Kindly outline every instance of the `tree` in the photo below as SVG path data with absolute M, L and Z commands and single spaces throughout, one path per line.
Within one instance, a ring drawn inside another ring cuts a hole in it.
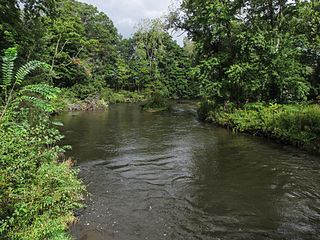
M 212 99 L 218 103 L 224 103 L 228 100 L 240 105 L 247 102 L 260 101 L 267 101 L 288 102 L 305 100 L 311 91 L 305 64 L 301 61 L 303 54 L 303 50 L 299 41 L 299 37 L 291 31 L 289 25 L 297 16 L 297 11 L 299 4 L 289 1 L 262 1 L 258 0 L 236 1 L 220 1 L 184 0 L 178 13 L 173 13 L 171 19 L 175 21 L 175 26 L 188 31 L 190 38 L 196 43 L 196 66 L 193 73 L 202 82 L 201 91 L 203 95 Z
M 164 36 L 163 25 L 159 19 L 153 20 L 146 19 L 140 23 L 137 27 L 137 31 L 134 35 L 135 51 L 135 59 L 138 61 L 145 62 L 148 70 L 148 75 L 145 79 L 144 85 L 149 85 L 149 87 L 152 87 L 152 83 L 160 80 L 160 75 L 158 66 L 159 62 L 164 56 L 164 46 L 163 42 Z
M 154 20 L 145 20 L 138 26 L 137 31 L 134 35 L 131 43 L 132 45 L 132 56 L 129 57 L 133 75 L 138 91 L 144 89 L 150 93 L 158 92 L 167 97 L 190 97 L 195 93 L 190 90 L 189 78 L 188 76 L 191 65 L 191 62 L 183 48 L 180 47 L 172 38 L 167 31 L 163 23 L 158 19 Z
M 20 61 L 24 59 L 28 60 L 38 54 L 42 44 L 40 41 L 44 30 L 41 19 L 45 16 L 53 16 L 55 12 L 55 8 L 56 0 L 0 0 L 0 50 L 1 52 L 10 47 L 15 45 L 20 48 L 21 55 Z
M 45 61 L 51 62 L 51 66 L 55 73 L 53 80 L 56 86 L 65 87 L 71 87 L 76 84 L 87 84 L 97 78 L 105 81 L 105 84 L 110 84 L 112 79 L 118 54 L 116 47 L 119 41 L 119 36 L 111 20 L 105 14 L 100 12 L 93 6 L 72 0 L 61 1 L 57 6 L 55 18 L 49 17 L 45 19 L 46 33 L 43 38 L 45 45 Z

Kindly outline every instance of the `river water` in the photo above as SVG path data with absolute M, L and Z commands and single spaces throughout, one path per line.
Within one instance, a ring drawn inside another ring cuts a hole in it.
M 64 123 L 63 132 L 66 136 L 65 141 L 74 148 L 67 154 L 77 159 L 81 177 L 87 186 L 89 194 L 86 208 L 80 211 L 78 223 L 70 229 L 74 237 L 81 240 L 158 240 L 162 239 L 183 240 L 194 240 L 220 239 L 233 240 L 286 239 L 290 240 L 311 239 L 320 239 L 320 157 L 309 155 L 291 147 L 279 145 L 266 139 L 234 134 L 230 131 L 197 121 L 194 108 L 188 104 L 177 104 L 170 113 L 146 113 L 141 111 L 138 105 L 112 105 L 107 112 L 87 113 L 71 113 L 60 116 L 59 120 Z

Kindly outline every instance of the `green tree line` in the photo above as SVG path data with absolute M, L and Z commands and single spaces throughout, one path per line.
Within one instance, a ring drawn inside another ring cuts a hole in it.
M 28 0 L 18 1 L 1 0 L 0 19 L 0 51 L 2 52 L 9 47 L 15 46 L 19 53 L 18 63 L 22 64 L 32 59 L 36 59 L 48 63 L 51 69 L 51 75 L 46 77 L 47 82 L 57 87 L 71 89 L 79 98 L 85 98 L 98 92 L 104 88 L 109 88 L 115 91 L 125 90 L 130 91 L 135 91 L 139 93 L 160 90 L 168 97 L 191 97 L 196 94 L 196 88 L 190 88 L 189 70 L 191 65 L 191 61 L 186 52 L 172 39 L 163 23 L 159 20 L 145 20 L 138 26 L 135 34 L 129 39 L 123 39 L 108 16 L 104 13 L 98 11 L 96 7 L 73 0 L 46 0 L 38 1 Z M 32 81 L 44 81 L 35 78 Z
M 170 15 L 170 21 L 173 27 L 187 31 L 191 40 L 196 44 L 196 64 L 193 70 L 194 77 L 200 80 L 202 95 L 222 104 L 227 102 L 231 102 L 239 105 L 249 102 L 263 101 L 283 103 L 298 102 L 309 100 L 317 100 L 319 95 L 320 59 L 320 8 L 319 1 L 257 0 L 184 0 L 180 8 Z
M 299 102 L 309 100 L 317 100 L 320 88 L 319 81 L 320 68 L 319 63 L 319 41 L 320 24 L 319 1 L 255 0 L 210 1 L 202 0 L 184 0 L 179 8 L 169 15 L 166 22 L 155 20 L 145 20 L 139 24 L 133 36 L 128 39 L 123 39 L 108 16 L 93 6 L 72 0 L 13 1 L 1 0 L 0 19 L 0 52 L 9 47 L 16 46 L 20 56 L 18 63 L 22 64 L 29 60 L 36 59 L 50 64 L 53 71 L 46 81 L 58 87 L 73 89 L 79 97 L 84 98 L 103 88 L 110 88 L 116 91 L 124 90 L 140 92 L 162 91 L 167 97 L 186 97 L 193 98 L 200 95 L 214 100 L 219 103 L 231 102 L 240 105 L 249 102 L 261 101 L 282 103 Z M 181 48 L 168 33 L 169 28 L 187 31 L 189 40 L 185 42 L 185 47 Z

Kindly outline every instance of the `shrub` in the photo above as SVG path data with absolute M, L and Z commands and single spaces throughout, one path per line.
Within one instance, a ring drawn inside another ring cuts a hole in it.
M 320 109 L 319 105 L 297 105 L 295 106 L 286 106 L 278 115 L 275 122 L 274 131 L 275 135 L 289 141 L 291 141 L 298 145 L 304 145 L 312 147 L 314 149 L 320 148 Z
M 170 107 L 169 103 L 166 97 L 162 94 L 158 92 L 154 92 L 144 105 L 141 107 L 145 110 L 150 111 L 161 111 L 168 110 Z
M 71 169 L 70 161 L 59 163 L 57 158 L 63 149 L 56 146 L 56 142 L 62 137 L 57 131 L 50 127 L 48 120 L 43 120 L 38 126 L 31 126 L 26 123 L 20 124 L 12 124 L 2 125 L 0 131 L 0 214 L 0 239 L 35 240 L 50 239 L 56 236 L 57 234 L 62 235 L 67 228 L 67 224 L 73 221 L 73 211 L 80 206 L 81 195 L 84 189 L 81 183 L 76 177 L 77 172 Z
M 140 94 L 136 92 L 132 92 L 123 90 L 116 92 L 115 92 L 111 89 L 107 88 L 102 91 L 102 95 L 101 95 L 103 99 L 110 103 L 131 103 L 140 102 L 144 100 L 144 95 Z
M 46 69 L 46 64 L 35 61 L 30 62 L 23 66 L 14 74 L 14 61 L 17 56 L 16 48 L 6 50 L 2 65 L 3 75 L 0 96 L 2 100 L 0 122 L 0 239 L 17 240 L 69 239 L 65 232 L 68 223 L 74 220 L 73 211 L 81 206 L 80 202 L 84 188 L 81 182 L 76 177 L 77 172 L 71 169 L 71 161 L 58 162 L 59 156 L 65 149 L 56 145 L 62 137 L 50 121 L 50 114 L 55 110 L 50 103 L 56 98 L 60 90 L 45 84 L 23 85 L 26 76 L 35 68 Z

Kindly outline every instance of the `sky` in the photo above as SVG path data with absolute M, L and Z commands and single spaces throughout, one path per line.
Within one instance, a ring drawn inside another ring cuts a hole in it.
M 180 0 L 81 0 L 79 1 L 94 5 L 101 11 L 106 13 L 113 21 L 119 32 L 124 38 L 128 38 L 134 33 L 136 24 L 142 19 L 149 18 L 155 18 L 160 17 L 167 13 L 170 5 L 174 2 L 176 3 Z M 181 46 L 184 37 L 177 37 L 181 34 L 174 34 L 173 36 Z

